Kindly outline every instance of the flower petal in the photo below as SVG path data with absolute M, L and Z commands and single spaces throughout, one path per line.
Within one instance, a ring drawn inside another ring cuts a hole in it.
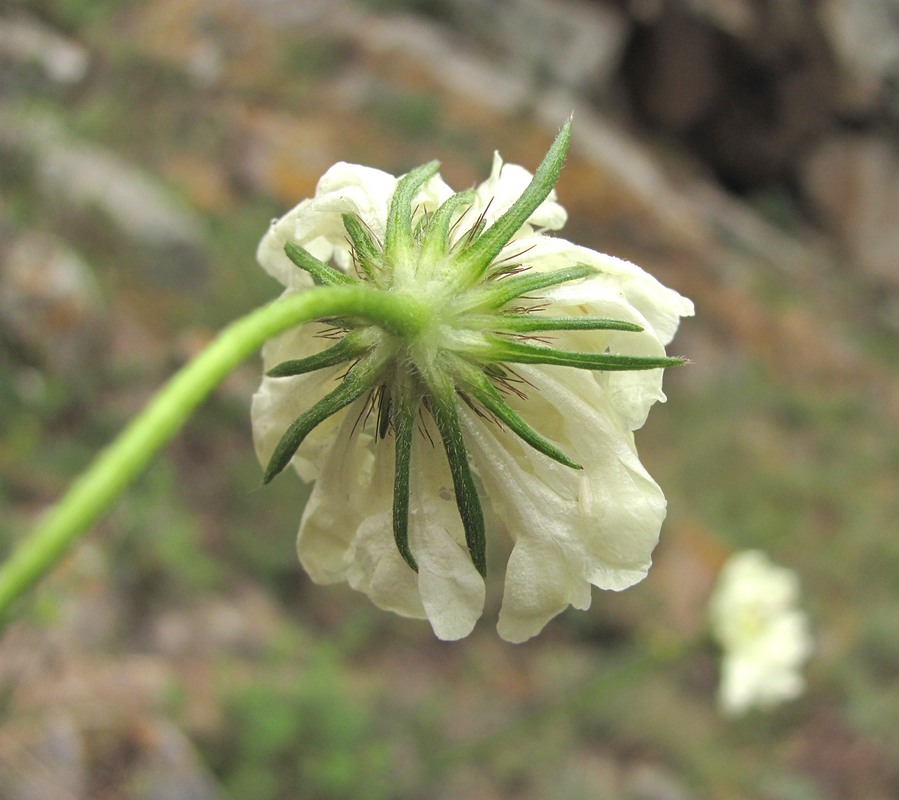
M 418 442 L 414 450 L 409 520 L 410 546 L 418 564 L 418 574 L 412 571 L 399 554 L 392 537 L 392 521 L 389 509 L 383 508 L 364 519 L 344 557 L 348 581 L 352 587 L 367 594 L 379 607 L 412 617 L 427 617 L 437 637 L 443 640 L 455 640 L 468 636 L 482 612 L 485 593 L 484 581 L 472 564 L 464 542 L 464 534 L 451 491 L 437 476 L 448 471 L 445 466 L 431 461 L 436 452 L 428 443 Z M 382 442 L 375 445 L 375 473 L 392 476 L 393 462 L 389 447 Z
M 491 176 L 475 188 L 475 200 L 452 230 L 451 243 L 455 243 L 465 236 L 483 215 L 483 221 L 488 227 L 516 202 L 533 177 L 532 173 L 517 165 L 504 163 L 497 151 L 494 155 Z M 553 189 L 507 246 L 512 249 L 521 238 L 533 235 L 533 227 L 556 230 L 564 226 L 567 219 L 567 212 L 557 201 L 557 193 Z
M 454 190 L 444 181 L 438 173 L 425 182 L 413 200 L 413 223 L 418 222 L 418 216 L 424 211 L 431 213 L 441 206 L 451 196 L 455 194 Z
M 388 173 L 372 168 L 340 161 L 331 167 L 319 181 L 314 199 L 310 201 L 305 213 L 298 218 L 295 232 L 296 240 L 301 244 L 319 237 L 326 237 L 332 244 L 339 245 L 345 240 L 346 235 L 342 219 L 343 214 L 355 214 L 363 220 L 377 239 L 383 241 L 389 204 L 398 180 Z
M 495 151 L 491 174 L 488 179 L 479 185 L 476 190 L 478 201 L 475 217 L 486 210 L 485 220 L 489 226 L 516 202 L 532 179 L 534 175 L 526 169 L 516 164 L 504 163 L 499 153 Z M 557 192 L 553 189 L 548 196 L 534 212 L 528 220 L 529 225 L 544 229 L 557 230 L 563 227 L 567 220 L 567 213 L 557 201 Z
M 374 444 L 373 452 L 359 440 L 359 431 L 352 435 L 351 417 L 342 421 L 303 515 L 297 547 L 301 562 L 315 581 L 325 583 L 347 580 L 351 587 L 366 594 L 379 607 L 411 618 L 427 617 L 439 639 L 454 640 L 468 635 L 482 612 L 485 592 L 484 582 L 470 561 L 446 465 L 439 462 L 438 452 L 419 436 L 414 449 L 409 521 L 410 544 L 419 566 L 418 575 L 401 559 L 392 535 L 391 488 L 394 467 L 393 450 L 386 441 Z
M 347 581 L 352 588 L 366 594 L 372 602 L 380 608 L 411 618 L 421 619 L 427 616 L 422 604 L 416 575 L 399 554 L 392 535 L 392 516 L 389 509 L 380 511 L 365 518 L 357 529 L 352 543 L 345 555 Z
M 560 349 L 581 352 L 604 352 L 636 356 L 659 357 L 665 355 L 665 349 L 648 320 L 615 289 L 600 279 L 589 279 L 575 285 L 560 285 L 547 293 L 547 313 L 598 316 L 634 323 L 644 328 L 642 332 L 596 331 L 567 331 L 556 333 L 552 343 Z M 604 388 L 604 397 L 631 431 L 643 426 L 652 404 L 667 400 L 662 388 L 664 369 L 593 373 L 593 379 Z
M 317 583 L 330 583 L 346 580 L 353 589 L 363 592 L 379 607 L 407 617 L 422 618 L 425 614 L 419 595 L 417 576 L 400 557 L 393 540 L 389 489 L 393 472 L 393 459 L 390 447 L 376 447 L 374 453 L 352 433 L 351 420 L 348 415 L 327 455 L 303 516 L 297 542 L 298 555 L 303 566 Z
M 257 259 L 265 271 L 290 288 L 301 289 L 311 287 L 312 281 L 288 259 L 283 251 L 285 243 L 289 240 L 301 245 L 319 260 L 327 262 L 333 259 L 338 267 L 346 271 L 351 267 L 352 261 L 342 217 L 346 213 L 358 215 L 378 239 L 383 239 L 388 205 L 396 184 L 396 178 L 383 171 L 362 166 L 341 162 L 331 167 L 320 179 L 314 198 L 305 200 L 281 218 L 274 221 L 257 249 Z
M 313 200 L 304 200 L 280 219 L 274 220 L 258 246 L 256 256 L 258 262 L 266 272 L 287 287 L 298 290 L 310 288 L 313 284 L 311 277 L 305 272 L 297 267 L 284 253 L 284 246 L 287 241 L 294 240 L 297 221 L 307 213 Z M 328 242 L 319 237 L 314 237 L 303 244 L 314 257 L 321 259 L 330 259 L 334 247 Z
M 589 584 L 620 591 L 645 577 L 665 512 L 665 501 L 660 489 L 642 467 L 634 451 L 632 437 L 602 402 L 602 390 L 590 377 L 573 370 L 523 367 L 517 370 L 528 383 L 528 399 L 518 406 L 552 442 L 585 468 L 578 472 L 555 462 L 474 416 L 466 412 L 468 441 L 491 502 L 508 525 L 515 544 L 507 569 L 504 601 L 498 628 L 503 639 L 521 641 L 539 632 L 547 621 L 569 604 L 582 609 L 590 606 Z
M 384 479 L 383 470 L 376 472 L 371 451 L 352 434 L 354 421 L 352 408 L 337 415 L 340 422 L 332 443 L 322 459 L 319 475 L 303 514 L 298 534 L 297 549 L 300 561 L 313 580 L 319 583 L 331 583 L 347 579 L 347 555 L 358 529 L 365 519 L 385 510 L 389 513 L 389 496 L 378 490 Z
M 804 677 L 792 666 L 773 671 L 770 666 L 748 655 L 738 653 L 725 658 L 722 666 L 721 685 L 719 691 L 719 700 L 722 710 L 727 713 L 736 715 L 744 712 L 753 706 L 768 708 L 801 695 L 805 686 Z
M 596 277 L 568 287 L 566 296 L 570 302 L 580 295 L 583 304 L 588 304 L 597 286 L 604 285 L 618 293 L 644 317 L 661 343 L 666 346 L 672 339 L 682 317 L 695 314 L 692 302 L 664 285 L 644 270 L 631 262 L 576 245 L 560 238 L 536 235 L 512 241 L 499 256 L 501 260 L 507 250 L 510 254 L 524 252 L 521 260 L 532 269 L 544 271 L 580 264 L 592 266 L 600 272 Z

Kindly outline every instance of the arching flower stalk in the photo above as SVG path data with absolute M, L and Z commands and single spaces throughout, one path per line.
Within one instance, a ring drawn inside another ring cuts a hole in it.
M 263 352 L 267 372 L 253 403 L 254 436 L 268 483 L 290 463 L 305 481 L 316 481 L 300 525 L 297 550 L 305 568 L 316 582 L 347 581 L 382 607 L 411 617 L 426 617 L 442 640 L 466 637 L 483 611 L 488 552 L 482 491 L 515 542 L 507 566 L 499 632 L 508 641 L 525 641 L 568 605 L 588 608 L 592 585 L 618 591 L 644 578 L 665 512 L 665 497 L 637 459 L 632 431 L 642 425 L 652 403 L 662 399 L 662 368 L 684 363 L 664 354 L 682 316 L 692 314 L 692 304 L 633 264 L 546 235 L 567 220 L 554 191 L 568 145 L 571 125 L 565 125 L 534 175 L 495 156 L 491 177 L 475 189 L 454 193 L 439 176 L 437 162 L 428 163 L 399 178 L 362 166 L 338 163 L 321 178 L 315 195 L 274 223 L 259 245 L 258 260 L 290 293 L 307 291 L 313 284 L 357 287 L 364 313 L 306 324 L 269 342 Z

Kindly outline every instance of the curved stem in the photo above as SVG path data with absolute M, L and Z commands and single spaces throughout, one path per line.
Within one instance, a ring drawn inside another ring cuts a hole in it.
M 143 470 L 155 454 L 178 430 L 196 408 L 231 371 L 259 349 L 266 340 L 288 329 L 312 320 L 337 316 L 359 317 L 389 330 L 415 328 L 420 324 L 419 308 L 407 298 L 398 297 L 363 286 L 317 288 L 301 293 L 288 295 L 235 321 L 223 330 L 206 349 L 174 375 L 110 445 L 102 451 L 57 504 L 46 512 L 35 528 L 0 567 L 0 625 L 9 606 L 47 573 Z

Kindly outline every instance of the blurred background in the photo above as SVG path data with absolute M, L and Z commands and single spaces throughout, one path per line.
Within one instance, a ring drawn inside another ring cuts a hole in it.
M 887 0 L 0 0 L 0 555 L 4 555 L 161 384 L 226 322 L 275 297 L 281 289 L 254 264 L 255 245 L 271 219 L 313 192 L 318 176 L 336 160 L 356 161 L 398 173 L 436 157 L 449 184 L 462 188 L 486 177 L 494 150 L 532 170 L 572 109 L 575 135 L 558 190 L 571 218 L 564 237 L 635 261 L 697 303 L 671 348 L 695 362 L 665 378 L 670 405 L 657 407 L 636 439 L 644 462 L 669 497 L 669 514 L 649 579 L 622 594 L 596 592 L 590 612 L 565 612 L 526 645 L 506 645 L 494 633 L 503 569 L 495 557 L 486 616 L 465 642 L 438 643 L 426 623 L 395 618 L 344 586 L 314 587 L 296 563 L 294 540 L 308 488 L 288 477 L 260 491 L 247 408 L 261 371 L 255 359 L 227 380 L 100 525 L 33 594 L 0 640 L 0 799 L 131 799 L 628 798 L 634 800 L 896 798 L 899 794 L 899 358 L 899 1 Z M 817 643 L 803 698 L 770 712 L 723 720 L 715 707 L 719 655 L 704 635 L 709 588 L 728 553 L 752 546 L 799 572 Z

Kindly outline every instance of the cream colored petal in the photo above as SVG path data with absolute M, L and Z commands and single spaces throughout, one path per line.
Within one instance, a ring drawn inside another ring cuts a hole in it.
M 372 453 L 366 445 L 352 432 L 354 421 L 350 412 L 339 412 L 342 418 L 331 447 L 323 454 L 319 475 L 303 514 L 298 535 L 297 550 L 301 563 L 313 580 L 319 583 L 332 583 L 347 579 L 347 557 L 360 526 L 366 518 L 384 511 L 383 475 L 376 475 Z
M 476 199 L 471 209 L 465 216 L 456 230 L 456 238 L 466 233 L 482 214 L 488 226 L 492 224 L 517 201 L 532 179 L 532 174 L 522 167 L 514 164 L 504 163 L 499 153 L 495 153 L 490 177 L 476 188 Z M 557 201 L 557 196 L 554 188 L 547 197 L 533 213 L 526 224 L 516 236 L 516 240 L 523 236 L 532 235 L 534 227 L 553 230 L 561 229 L 567 221 L 567 214 L 564 209 Z
M 326 263 L 333 260 L 340 269 L 347 272 L 352 262 L 342 215 L 346 213 L 357 214 L 363 219 L 377 239 L 382 239 L 389 203 L 396 185 L 396 179 L 387 173 L 366 167 L 340 162 L 329 169 L 319 182 L 314 198 L 305 200 L 281 218 L 274 221 L 257 248 L 257 260 L 266 271 L 286 286 L 296 290 L 313 286 L 310 276 L 291 262 L 284 252 L 285 242 L 291 241 L 302 246 L 318 259 Z
M 427 616 L 421 601 L 416 574 L 402 558 L 397 550 L 392 533 L 392 513 L 390 509 L 384 509 L 365 518 L 357 530 L 351 546 L 346 555 L 347 581 L 353 589 L 365 593 L 378 608 L 408 617 L 422 619 Z
M 468 635 L 482 612 L 485 591 L 484 582 L 471 563 L 449 481 L 448 469 L 438 463 L 431 442 L 416 442 L 413 463 L 409 524 L 410 546 L 420 567 L 417 574 L 404 562 L 395 545 L 392 526 L 393 444 L 389 438 L 374 445 L 373 452 L 358 443 L 358 430 L 351 440 L 345 420 L 326 458 L 303 518 L 298 544 L 301 561 L 314 579 L 322 583 L 346 579 L 351 587 L 366 594 L 380 608 L 413 618 L 427 617 L 439 639 L 454 640 Z
M 298 217 L 295 234 L 300 242 L 310 241 L 317 236 L 324 236 L 337 246 L 345 240 L 346 235 L 342 219 L 344 213 L 356 214 L 366 223 L 376 238 L 383 240 L 389 204 L 396 186 L 396 177 L 380 170 L 359 165 L 340 162 L 333 166 L 323 175 L 318 184 L 315 197 L 311 202 L 307 212 Z
M 352 588 L 365 594 L 378 607 L 407 617 L 422 618 L 427 616 L 420 595 L 420 578 L 402 559 L 394 542 L 392 524 L 393 449 L 390 441 L 378 442 L 371 453 L 367 448 L 347 446 L 348 438 L 340 436 L 310 499 L 300 532 L 299 549 L 301 560 L 314 578 L 345 579 Z M 352 486 L 352 494 L 344 489 Z M 426 562 L 429 554 L 422 554 Z
M 769 634 L 773 625 L 794 609 L 799 597 L 799 585 L 797 576 L 792 570 L 773 564 L 763 552 L 755 550 L 741 551 L 731 557 L 721 570 L 715 590 L 710 601 L 710 614 L 715 634 L 727 649 L 736 649 L 754 645 L 759 642 L 761 636 Z
M 368 595 L 378 606 L 407 616 L 427 617 L 437 637 L 443 640 L 455 640 L 468 636 L 482 612 L 485 593 L 484 581 L 473 566 L 465 544 L 461 520 L 455 503 L 450 476 L 440 448 L 416 433 L 410 478 L 409 545 L 419 567 L 417 574 L 403 561 L 394 543 L 392 525 L 393 446 L 390 440 L 375 445 L 376 471 L 388 476 L 379 485 L 380 496 L 389 498 L 389 505 L 368 517 L 360 528 L 347 557 L 350 584 Z
M 372 450 L 359 441 L 347 418 L 342 426 L 331 450 L 327 455 L 302 519 L 298 540 L 298 553 L 302 564 L 315 582 L 328 583 L 346 580 L 352 588 L 365 594 L 379 607 L 408 617 L 422 618 L 426 615 L 419 596 L 418 577 L 401 558 L 394 544 L 392 529 L 392 500 L 393 458 L 390 442 L 381 442 Z
M 422 618 L 426 616 L 419 594 L 418 577 L 399 554 L 394 541 L 392 522 L 392 497 L 394 472 L 393 443 L 388 439 L 374 444 L 374 457 L 371 480 L 361 508 L 362 515 L 344 559 L 347 580 L 351 587 L 366 594 L 377 607 L 408 617 Z
M 520 405 L 526 420 L 585 468 L 580 472 L 558 464 L 496 427 L 465 411 L 467 439 L 491 503 L 497 508 L 515 542 L 507 569 L 505 595 L 498 628 L 503 638 L 519 642 L 538 633 L 546 622 L 570 604 L 583 609 L 589 605 L 589 583 L 605 589 L 622 590 L 646 577 L 665 511 L 664 496 L 636 458 L 631 435 L 605 407 L 599 386 L 578 371 L 561 368 L 550 376 L 550 369 L 528 367 L 517 370 L 530 385 L 525 387 L 530 399 Z
M 644 316 L 613 287 L 598 279 L 592 279 L 581 284 L 559 286 L 548 292 L 546 298 L 548 304 L 544 313 L 577 316 L 590 315 L 634 323 L 645 329 L 641 332 L 599 331 L 561 331 L 552 333 L 551 344 L 555 348 L 580 352 L 617 354 L 646 357 L 660 357 L 665 355 L 665 348 Z M 604 390 L 603 396 L 631 431 L 642 427 L 653 404 L 667 400 L 662 388 L 664 369 L 613 372 L 596 371 L 592 373 L 593 378 Z
M 287 287 L 298 290 L 310 288 L 314 283 L 308 273 L 298 268 L 284 253 L 284 247 L 287 241 L 293 241 L 297 220 L 308 211 L 312 200 L 304 200 L 281 218 L 274 220 L 260 242 L 256 254 L 257 260 L 266 272 Z M 329 260 L 333 252 L 333 246 L 324 239 L 314 238 L 303 245 L 316 257 L 323 260 Z
M 675 334 L 681 317 L 694 315 L 693 303 L 662 283 L 633 263 L 583 247 L 578 246 L 559 238 L 536 235 L 513 241 L 498 255 L 501 260 L 507 252 L 510 256 L 524 252 L 518 260 L 536 271 L 548 271 L 584 263 L 599 270 L 599 275 L 593 279 L 571 284 L 567 290 L 569 302 L 581 296 L 583 303 L 589 303 L 593 292 L 601 285 L 619 293 L 648 323 L 662 344 L 667 345 Z
M 501 443 L 491 429 L 472 414 L 464 410 L 467 441 L 482 478 L 487 495 L 497 514 L 506 524 L 515 544 L 507 565 L 503 604 L 498 623 L 499 635 L 508 641 L 521 642 L 537 634 L 547 622 L 570 604 L 580 608 L 589 607 L 590 589 L 585 577 L 583 548 L 578 539 L 578 531 L 565 518 L 569 509 L 578 507 L 573 485 L 566 497 L 559 481 L 546 482 L 524 468 L 523 459 L 513 458 L 504 439 Z
M 548 621 L 563 611 L 570 605 L 581 610 L 588 610 L 591 602 L 590 585 L 583 579 L 568 553 L 561 552 L 554 541 L 538 538 L 520 540 L 513 549 L 507 565 L 503 604 L 497 625 L 498 634 L 506 641 L 519 644 L 538 634 Z
M 360 503 L 357 526 L 354 530 L 351 544 L 343 557 L 348 584 L 358 591 L 365 593 L 376 606 L 403 616 L 420 619 L 425 616 L 418 590 L 418 577 L 400 555 L 393 537 L 393 504 L 394 448 L 391 439 L 383 439 L 372 446 L 371 477 Z
M 414 214 L 413 223 L 417 222 L 422 212 L 432 213 L 456 192 L 437 174 L 428 180 L 420 189 L 413 200 L 412 205 Z

